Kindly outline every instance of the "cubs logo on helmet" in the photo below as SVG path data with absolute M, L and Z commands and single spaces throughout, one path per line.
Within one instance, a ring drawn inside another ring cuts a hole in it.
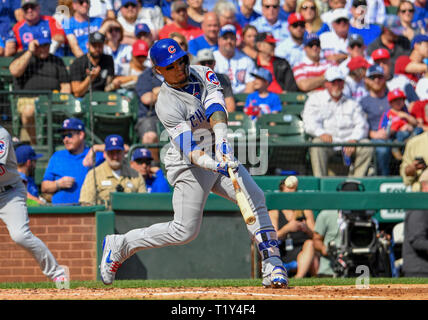
M 215 85 L 219 85 L 220 83 L 215 73 L 216 72 L 214 72 L 210 70 L 206 74 L 206 78 L 207 80 Z
M 0 155 L 4 153 L 6 149 L 6 146 L 4 141 L 0 140 Z
M 176 48 L 172 45 L 168 47 L 168 51 L 170 54 L 174 54 L 176 52 Z

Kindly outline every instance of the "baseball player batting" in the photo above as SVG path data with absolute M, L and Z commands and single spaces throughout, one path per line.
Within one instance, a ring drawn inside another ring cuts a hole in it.
M 61 282 L 68 281 L 65 270 L 59 265 L 50 251 L 40 239 L 33 235 L 29 227 L 29 220 L 26 203 L 27 192 L 26 188 L 22 182 L 21 177 L 17 169 L 17 162 L 15 153 L 10 135 L 6 129 L 0 126 L 0 217 L 4 222 L 13 241 L 31 253 L 38 263 L 44 275 L 56 282 Z
M 104 284 L 112 284 L 118 269 L 125 260 L 139 250 L 185 244 L 196 238 L 200 229 L 204 207 L 210 191 L 236 203 L 235 191 L 227 169 L 232 168 L 241 188 L 247 199 L 256 218 L 256 223 L 246 225 L 251 235 L 256 242 L 262 258 L 263 285 L 266 287 L 285 288 L 288 284 L 287 274 L 280 259 L 277 237 L 266 208 L 264 195 L 245 168 L 237 162 L 227 138 L 227 114 L 221 87 L 215 73 L 209 67 L 190 65 L 187 53 L 181 49 L 177 42 L 171 39 L 162 39 L 155 43 L 150 50 L 150 55 L 155 71 L 164 77 L 155 108 L 159 119 L 169 134 L 171 145 L 164 159 L 168 182 L 174 186 L 173 201 L 174 219 L 169 222 L 155 224 L 145 228 L 135 229 L 121 235 L 106 235 L 103 244 L 103 254 L 100 266 L 101 277 Z

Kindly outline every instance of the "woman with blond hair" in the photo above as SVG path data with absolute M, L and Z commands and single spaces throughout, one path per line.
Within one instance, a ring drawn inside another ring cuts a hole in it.
M 305 30 L 309 33 L 315 33 L 320 34 L 325 31 L 329 31 L 326 25 L 323 26 L 323 21 L 321 20 L 319 8 L 317 1 L 313 0 L 298 0 L 296 8 L 296 12 L 301 14 L 305 20 Z

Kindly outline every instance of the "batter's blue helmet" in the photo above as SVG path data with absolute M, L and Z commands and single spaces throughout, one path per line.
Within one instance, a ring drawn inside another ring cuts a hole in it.
M 154 65 L 157 66 L 166 67 L 187 54 L 174 39 L 166 38 L 158 41 L 151 47 L 150 52 L 150 57 Z

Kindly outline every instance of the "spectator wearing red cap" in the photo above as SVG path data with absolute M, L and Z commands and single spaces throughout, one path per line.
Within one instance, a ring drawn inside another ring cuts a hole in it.
M 345 79 L 345 84 L 343 94 L 346 96 L 359 102 L 362 98 L 368 94 L 365 84 L 364 78 L 365 78 L 366 71 L 370 65 L 364 58 L 360 56 L 356 56 L 349 61 L 347 65 L 349 72 Z
M 401 89 L 395 89 L 390 91 L 387 96 L 390 107 L 390 109 L 384 112 L 379 123 L 379 129 L 384 128 L 387 133 L 387 139 L 390 139 L 394 141 L 403 142 L 412 135 L 416 135 L 424 131 L 419 127 L 417 125 L 417 121 L 409 112 L 405 104 L 406 95 Z M 397 160 L 402 160 L 402 154 L 399 148 L 392 148 L 392 153 Z
M 256 47 L 258 52 L 256 60 L 256 66 L 269 70 L 272 76 L 272 80 L 267 89 L 270 92 L 280 94 L 289 91 L 299 91 L 293 74 L 292 68 L 287 60 L 275 56 L 276 40 L 268 33 L 259 33 L 256 37 Z
M 279 42 L 275 50 L 275 56 L 280 57 L 287 60 L 292 67 L 294 66 L 302 60 L 303 43 L 303 39 L 305 32 L 305 20 L 300 13 L 291 13 L 288 18 L 288 29 L 291 36 Z
M 116 89 L 122 88 L 127 90 L 131 90 L 132 92 L 136 85 L 138 78 L 143 72 L 146 69 L 145 64 L 148 56 L 149 48 L 148 44 L 143 40 L 136 40 L 132 47 L 132 55 L 131 60 L 129 63 L 122 66 L 120 75 L 116 76 L 113 81 L 113 83 Z
M 373 64 L 377 64 L 381 66 L 383 68 L 384 74 L 386 79 L 389 80 L 391 79 L 393 75 L 391 72 L 391 58 L 390 54 L 388 50 L 384 48 L 380 48 L 375 50 L 371 53 L 371 59 L 373 63 Z

